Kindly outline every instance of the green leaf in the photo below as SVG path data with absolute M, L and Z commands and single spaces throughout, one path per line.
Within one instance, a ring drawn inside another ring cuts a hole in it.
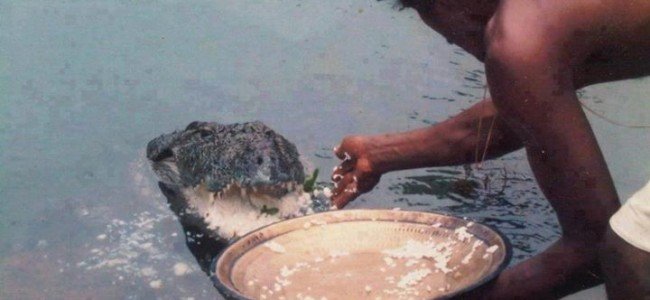
M 261 212 L 262 214 L 273 215 L 277 214 L 279 211 L 279 209 L 274 207 L 272 207 L 270 208 L 265 205 L 262 206 Z
M 315 186 L 316 180 L 318 176 L 319 172 L 319 169 L 315 169 L 311 176 L 307 177 L 304 182 L 303 186 L 303 190 L 308 193 L 313 191 Z

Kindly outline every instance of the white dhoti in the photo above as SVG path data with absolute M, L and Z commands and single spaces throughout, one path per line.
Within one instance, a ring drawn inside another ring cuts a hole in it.
M 613 231 L 624 240 L 630 244 L 646 252 L 650 252 L 650 181 L 643 188 L 635 193 L 610 219 L 609 223 Z

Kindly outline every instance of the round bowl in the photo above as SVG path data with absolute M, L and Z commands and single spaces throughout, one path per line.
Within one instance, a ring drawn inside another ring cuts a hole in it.
M 316 214 L 283 221 L 263 227 L 240 238 L 223 251 L 213 262 L 211 269 L 211 277 L 218 290 L 228 299 L 444 299 L 470 291 L 491 280 L 506 267 L 511 255 L 511 247 L 504 236 L 487 226 L 456 217 L 432 213 L 391 210 L 342 210 Z

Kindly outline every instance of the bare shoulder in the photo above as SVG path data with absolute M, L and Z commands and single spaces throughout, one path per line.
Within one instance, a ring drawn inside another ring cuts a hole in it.
M 626 56 L 639 58 L 650 45 L 650 1 L 640 0 L 606 0 L 602 1 L 580 0 L 567 1 L 561 0 L 533 0 L 529 1 L 511 0 L 502 0 L 487 25 L 485 38 L 487 46 L 494 45 L 512 44 L 523 50 L 528 49 L 552 49 L 558 52 L 570 53 L 576 64 L 585 60 L 602 48 L 621 48 L 621 53 L 611 50 L 606 54 L 615 60 Z
M 596 39 L 602 39 L 603 35 L 618 36 L 629 34 L 650 34 L 650 1 L 644 0 L 606 0 L 602 1 L 582 0 L 567 1 L 563 0 L 533 0 L 529 1 L 511 0 L 501 0 L 490 22 L 500 26 L 515 27 L 510 25 L 529 25 L 520 29 L 535 30 L 542 30 L 550 34 L 556 33 L 558 35 L 591 34 Z

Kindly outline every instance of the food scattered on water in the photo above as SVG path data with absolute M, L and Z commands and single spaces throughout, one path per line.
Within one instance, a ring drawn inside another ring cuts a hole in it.
M 183 276 L 188 274 L 192 272 L 191 268 L 186 264 L 181 262 L 177 262 L 173 267 L 173 271 L 176 276 Z
M 162 281 L 160 280 L 154 280 L 149 283 L 149 284 L 151 288 L 156 289 L 160 289 L 162 286 Z

